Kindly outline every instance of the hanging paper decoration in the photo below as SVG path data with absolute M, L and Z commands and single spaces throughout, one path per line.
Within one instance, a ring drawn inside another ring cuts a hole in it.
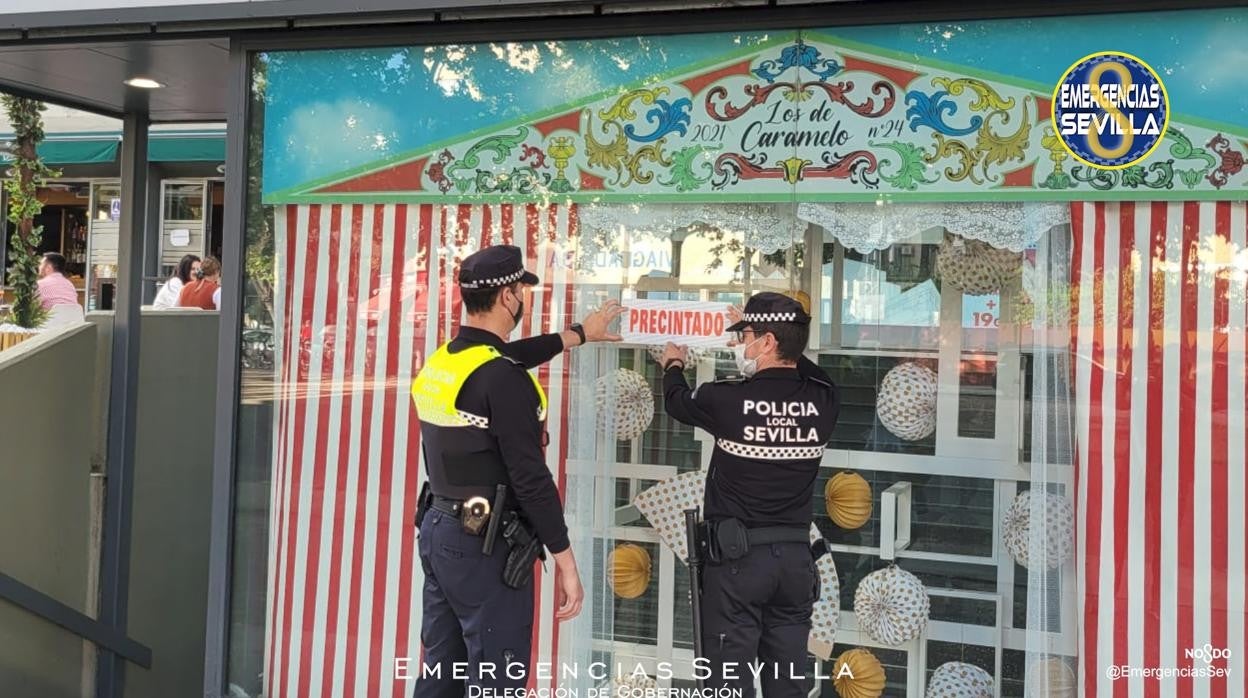
M 883 694 L 886 682 L 885 671 L 877 658 L 866 649 L 857 648 L 845 652 L 837 658 L 832 675 L 835 689 L 841 698 L 877 698 Z M 847 665 L 848 671 L 844 670 Z
M 808 640 L 808 650 L 814 655 L 826 661 L 830 659 L 834 648 L 836 631 L 839 622 L 840 592 L 839 578 L 832 554 L 826 554 L 817 559 L 816 568 L 820 578 L 821 588 L 819 598 L 812 608 L 812 627 Z M 812 522 L 810 539 L 812 544 L 823 536 Z
M 854 608 L 860 626 L 874 640 L 890 646 L 898 646 L 919 636 L 927 624 L 930 614 L 930 599 L 923 584 L 915 575 L 894 565 L 874 572 L 861 581 L 855 593 Z
M 1022 254 L 1006 249 L 1000 249 L 979 240 L 970 240 L 953 235 L 945 237 L 937 254 L 936 265 L 936 275 L 942 282 L 947 283 L 969 295 L 990 295 L 999 293 L 1002 288 L 1022 276 Z
M 645 691 L 653 691 L 657 689 L 657 683 L 654 678 L 643 674 L 631 674 L 613 678 L 611 695 L 615 698 L 634 698 L 645 695 Z
M 599 430 L 614 434 L 617 440 L 630 440 L 639 436 L 651 425 L 655 411 L 654 396 L 649 383 L 644 376 L 632 370 L 621 368 L 611 373 L 603 376 L 595 381 L 595 391 L 597 410 L 597 422 Z
M 840 472 L 829 479 L 824 489 L 825 504 L 828 515 L 837 526 L 849 530 L 860 528 L 869 520 L 873 509 L 873 497 L 870 485 L 861 475 L 853 472 Z
M 993 677 L 983 669 L 977 666 L 960 662 L 948 662 L 938 667 L 931 677 L 926 694 L 927 698 L 994 698 Z
M 675 476 L 638 494 L 632 502 L 655 530 L 662 542 L 683 562 L 688 558 L 684 513 L 686 509 L 702 507 L 705 491 L 706 471 L 698 470 Z M 839 619 L 840 587 L 834 560 L 831 555 L 822 555 L 816 564 L 821 584 L 821 593 L 812 610 L 812 626 L 808 640 L 808 648 L 811 653 L 824 660 L 830 660 Z M 810 537 L 812 544 L 822 536 L 812 522 Z
M 1049 569 L 1061 566 L 1071 555 L 1073 548 L 1073 533 L 1074 511 L 1070 500 L 1063 495 L 1052 493 L 1042 493 L 1043 499 L 1040 505 L 1043 509 L 1044 530 L 1043 534 L 1044 564 Z M 1005 513 L 1002 520 L 1002 540 L 1006 549 L 1013 559 L 1025 567 L 1030 567 L 1032 491 L 1020 493 Z
M 687 348 L 688 368 L 697 363 L 703 358 L 711 353 L 713 350 L 702 347 L 691 347 Z M 652 345 L 646 348 L 648 355 L 657 363 L 661 363 L 665 346 L 661 345 Z
M 633 544 L 621 544 L 610 553 L 607 561 L 608 583 L 616 595 L 625 599 L 636 599 L 644 594 L 651 580 L 651 558 L 645 549 Z
M 936 429 L 937 374 L 922 364 L 907 361 L 896 366 L 884 376 L 877 398 L 877 413 L 881 423 L 889 432 L 906 441 L 918 441 L 929 437 Z
M 1075 674 L 1067 663 L 1060 658 L 1055 657 L 1049 659 L 1036 661 L 1032 664 L 1027 673 L 1027 687 L 1026 694 L 1028 698 L 1074 698 L 1077 694 L 1077 683 Z
M 634 498 L 633 503 L 658 534 L 662 540 L 682 562 L 688 559 L 684 514 L 685 509 L 701 508 L 704 499 L 706 474 L 702 469 L 684 473 L 668 479 L 640 493 Z

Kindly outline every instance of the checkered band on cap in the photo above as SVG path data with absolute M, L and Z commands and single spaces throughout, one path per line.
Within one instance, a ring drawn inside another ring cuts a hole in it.
M 746 313 L 741 316 L 744 322 L 758 323 L 781 322 L 799 322 L 799 317 L 797 312 L 790 312 L 788 313 Z
M 515 272 L 506 276 L 489 279 L 485 279 L 470 281 L 460 281 L 461 288 L 470 289 L 492 288 L 506 286 L 518 281 L 525 275 L 525 270 L 522 268 Z
M 719 438 L 716 442 L 717 446 L 727 453 L 741 457 L 759 460 L 793 460 L 821 458 L 825 449 L 824 445 L 797 447 L 779 447 L 750 445 Z

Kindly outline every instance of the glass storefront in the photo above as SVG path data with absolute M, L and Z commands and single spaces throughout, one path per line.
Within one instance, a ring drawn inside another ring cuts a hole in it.
M 810 509 L 836 564 L 820 600 L 810 661 L 818 695 L 918 696 L 955 674 L 968 696 L 1111 695 L 1107 665 L 1189 666 L 1184 649 L 1209 645 L 1232 653 L 1222 695 L 1244 689 L 1244 333 L 1248 296 L 1248 175 L 1232 156 L 1248 148 L 1248 103 L 1230 99 L 1232 79 L 1189 85 L 1222 48 L 1234 54 L 1248 12 L 1226 10 L 960 23 L 254 53 L 252 67 L 243 367 L 239 417 L 229 681 L 237 696 L 409 695 L 410 683 L 394 680 L 396 658 L 419 658 L 421 572 L 412 520 L 423 467 L 409 384 L 427 356 L 456 333 L 462 310 L 454 280 L 460 260 L 486 244 L 518 244 L 541 279 L 518 335 L 559 331 L 608 300 L 740 302 L 761 290 L 784 292 L 808 305 L 813 321 L 808 354 L 836 380 L 843 406 Z M 552 569 L 539 571 L 534 660 L 643 666 L 660 687 L 692 687 L 689 573 L 637 496 L 706 467 L 714 441 L 663 413 L 660 371 L 647 344 L 594 344 L 566 352 L 535 372 L 550 397 L 548 462 L 561 491 L 588 599 L 575 621 L 555 623 Z M 1166 78 L 1174 111 L 1162 146 L 1137 168 L 1101 172 L 1075 162 L 1056 141 L 1049 116 L 1054 83 L 1074 60 L 1108 45 L 1146 57 Z M 867 592 L 889 601 L 914 579 L 929 603 L 885 617 L 859 613 Z M 702 350 L 689 374 L 701 383 L 732 374 L 731 351 Z M 204 192 L 169 187 L 165 207 L 201 206 Z M 837 683 L 836 660 L 852 655 L 862 691 Z M 534 679 L 536 688 L 610 683 L 557 677 Z M 635 562 L 626 581 L 612 560 L 625 553 Z

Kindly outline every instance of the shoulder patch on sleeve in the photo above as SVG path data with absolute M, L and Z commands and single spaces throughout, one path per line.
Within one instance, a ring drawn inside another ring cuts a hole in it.
M 736 375 L 732 375 L 730 376 L 722 377 L 715 380 L 713 384 L 738 384 L 743 383 L 747 380 L 744 376 Z

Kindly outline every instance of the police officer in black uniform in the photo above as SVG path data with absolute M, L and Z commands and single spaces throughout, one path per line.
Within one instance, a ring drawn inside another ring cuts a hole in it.
M 523 256 L 518 247 L 503 245 L 483 249 L 462 261 L 459 282 L 467 317 L 458 336 L 429 357 L 413 384 L 412 393 L 421 423 L 422 447 L 429 479 L 418 511 L 419 554 L 424 574 L 422 629 L 423 661 L 416 673 L 416 698 L 462 698 L 468 686 L 498 690 L 523 688 L 528 680 L 534 597 L 533 568 L 543 546 L 554 556 L 559 621 L 579 614 L 584 594 L 569 540 L 558 491 L 544 457 L 546 397 L 535 377 L 526 369 L 545 362 L 565 348 L 594 340 L 620 340 L 606 328 L 624 310 L 612 302 L 562 333 L 505 343 L 524 315 L 524 288 L 537 284 L 539 278 L 523 269 Z
M 702 385 L 692 391 L 684 376 L 686 349 L 668 343 L 663 357 L 665 408 L 674 419 L 704 429 L 715 438 L 703 505 L 706 566 L 702 590 L 703 648 L 713 674 L 705 687 L 742 689 L 745 696 L 753 696 L 754 676 L 748 665 L 762 662 L 760 681 L 765 698 L 805 697 L 811 686 L 808 675 L 807 645 L 813 605 L 820 594 L 815 552 L 809 541 L 813 494 L 822 455 L 836 423 L 839 406 L 838 392 L 824 372 L 801 354 L 808 342 L 810 318 L 797 301 L 777 293 L 763 292 L 750 297 L 743 312 L 733 311 L 739 376 Z

